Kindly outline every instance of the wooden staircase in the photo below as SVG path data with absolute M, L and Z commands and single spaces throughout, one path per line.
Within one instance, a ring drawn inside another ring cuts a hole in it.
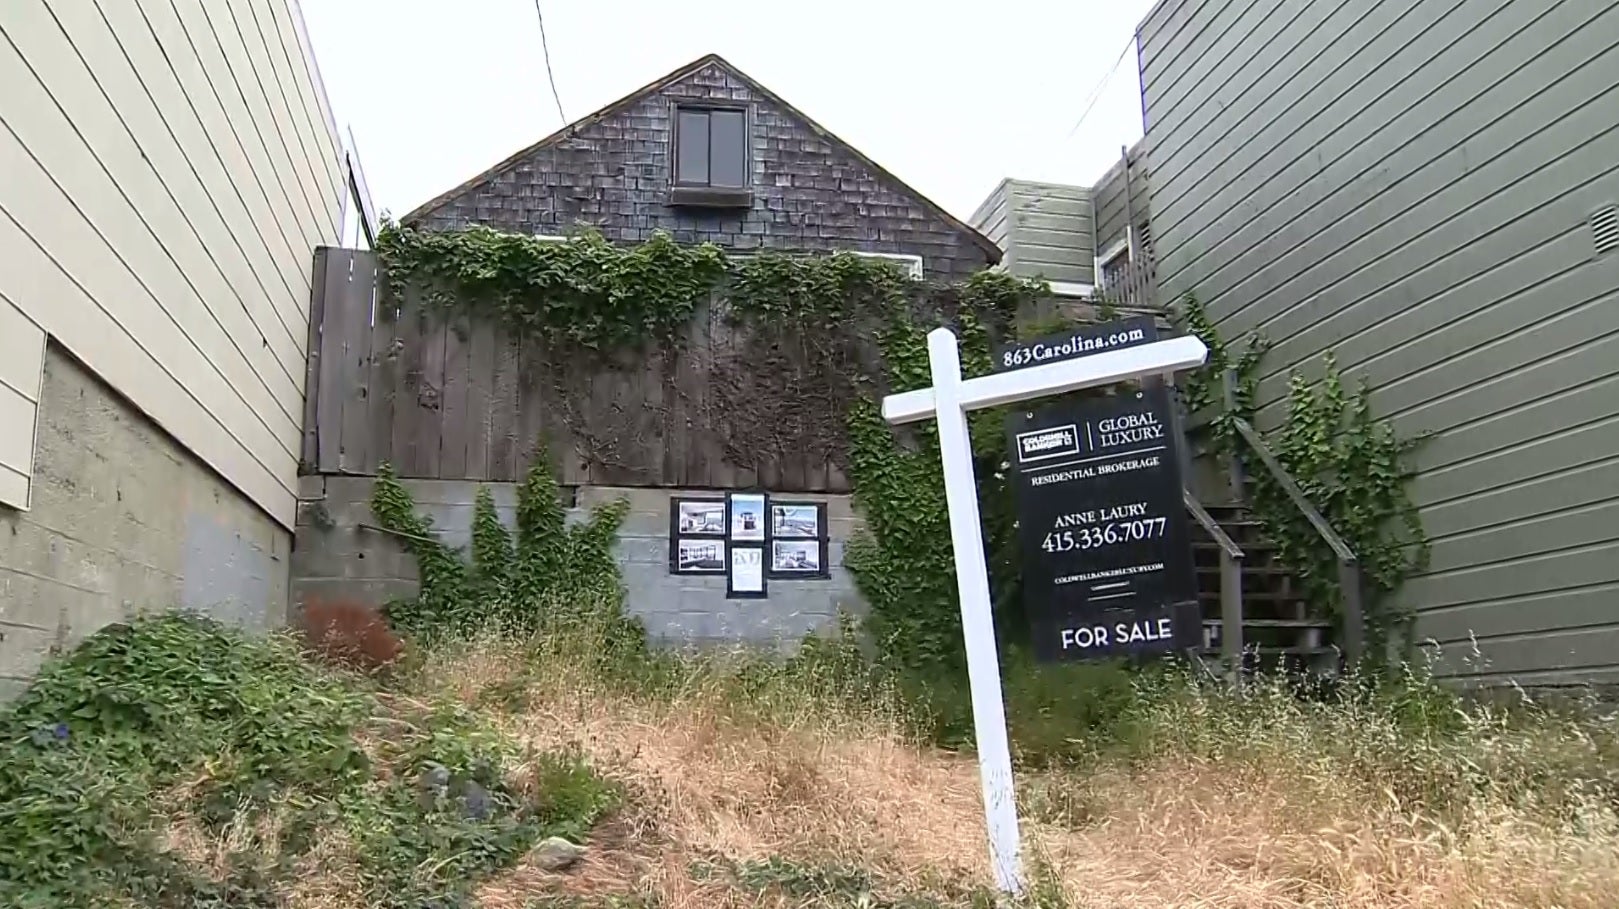
M 1245 505 L 1231 503 L 1205 504 L 1187 503 L 1193 518 L 1193 552 L 1203 616 L 1203 645 L 1197 653 L 1213 670 L 1225 655 L 1225 610 L 1232 605 L 1240 606 L 1241 673 L 1336 674 L 1342 653 L 1334 640 L 1335 623 L 1329 618 L 1316 614 L 1293 573 L 1278 562 L 1275 545 L 1265 538 L 1262 527 Z M 1213 527 L 1203 524 L 1205 515 Z
M 1193 524 L 1193 548 L 1203 620 L 1203 645 L 1196 654 L 1214 671 L 1232 674 L 1236 678 L 1262 671 L 1333 676 L 1364 657 L 1363 581 L 1357 557 L 1306 496 L 1256 430 L 1243 418 L 1232 415 L 1236 393 L 1236 376 L 1229 371 L 1222 376 L 1224 407 L 1243 457 L 1214 456 L 1224 481 L 1203 483 L 1205 489 L 1222 488 L 1204 504 L 1188 489 L 1183 497 Z M 1268 475 L 1336 558 L 1343 616 L 1341 623 L 1321 614 L 1306 598 L 1298 578 L 1277 559 L 1277 549 L 1249 507 L 1254 479 L 1244 464 Z M 1198 454 L 1206 458 L 1215 454 L 1205 443 Z

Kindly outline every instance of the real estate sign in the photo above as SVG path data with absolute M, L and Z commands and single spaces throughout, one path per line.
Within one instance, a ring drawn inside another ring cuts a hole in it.
M 1197 645 L 1202 637 L 1179 466 L 1178 445 L 1168 389 L 1159 387 L 1014 414 L 1009 420 L 1011 465 L 1018 497 L 1024 592 L 1037 658 L 1053 661 L 1160 652 Z

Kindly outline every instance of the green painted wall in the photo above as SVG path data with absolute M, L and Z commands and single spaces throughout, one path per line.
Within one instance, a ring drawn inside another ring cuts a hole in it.
M 1287 371 L 1333 350 L 1351 377 L 1372 383 L 1376 407 L 1406 434 L 1434 433 L 1418 457 L 1413 491 L 1433 541 L 1432 566 L 1402 592 L 1420 614 L 1418 633 L 1443 645 L 1446 672 L 1483 682 L 1619 681 L 1619 252 L 1600 253 L 1593 218 L 1619 198 L 1619 2 L 1609 0 L 1352 0 L 1342 4 L 1285 0 L 1163 0 L 1139 27 L 1152 216 L 1162 289 L 1171 297 L 1196 289 L 1228 335 L 1260 329 L 1277 343 L 1265 364 L 1262 420 L 1275 421 Z

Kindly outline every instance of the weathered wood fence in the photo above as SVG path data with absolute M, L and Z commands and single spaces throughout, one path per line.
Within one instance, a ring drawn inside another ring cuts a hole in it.
M 487 319 L 456 326 L 423 314 L 378 312 L 378 259 L 370 252 L 326 247 L 316 251 L 303 457 L 304 472 L 374 475 L 385 461 L 404 477 L 512 481 L 523 478 L 542 438 L 564 485 L 615 485 L 721 489 L 762 486 L 783 492 L 847 492 L 840 445 L 826 427 L 847 413 L 848 402 L 785 376 L 737 377 L 734 330 L 705 306 L 694 321 L 679 356 L 650 351 L 638 362 L 613 364 L 588 375 L 565 378 L 537 345 L 518 340 Z M 750 431 L 771 437 L 772 444 L 736 445 Z M 746 427 L 735 420 L 740 409 L 753 411 Z M 738 399 L 757 402 L 753 409 L 728 406 Z
M 765 487 L 777 492 L 848 492 L 846 420 L 862 377 L 881 372 L 873 333 L 845 327 L 833 338 L 783 331 L 766 336 L 726 318 L 722 299 L 703 305 L 677 344 L 592 359 L 514 336 L 490 318 L 450 321 L 412 304 L 404 313 L 381 304 L 378 257 L 366 251 L 326 247 L 316 250 L 302 460 L 305 473 L 375 475 L 386 461 L 403 477 L 457 480 L 521 481 L 542 443 L 563 484 L 718 489 Z M 1123 303 L 1147 306 L 1151 277 L 1137 277 Z M 1056 303 L 1046 299 L 1026 316 L 1049 318 Z M 943 314 L 929 311 L 917 316 L 931 321 Z M 1094 310 L 1068 315 L 1094 319 Z

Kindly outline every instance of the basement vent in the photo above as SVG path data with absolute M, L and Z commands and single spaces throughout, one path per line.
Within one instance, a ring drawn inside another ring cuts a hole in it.
M 1594 213 L 1591 218 L 1592 235 L 1596 253 L 1602 255 L 1619 249 L 1619 206 L 1609 206 Z

